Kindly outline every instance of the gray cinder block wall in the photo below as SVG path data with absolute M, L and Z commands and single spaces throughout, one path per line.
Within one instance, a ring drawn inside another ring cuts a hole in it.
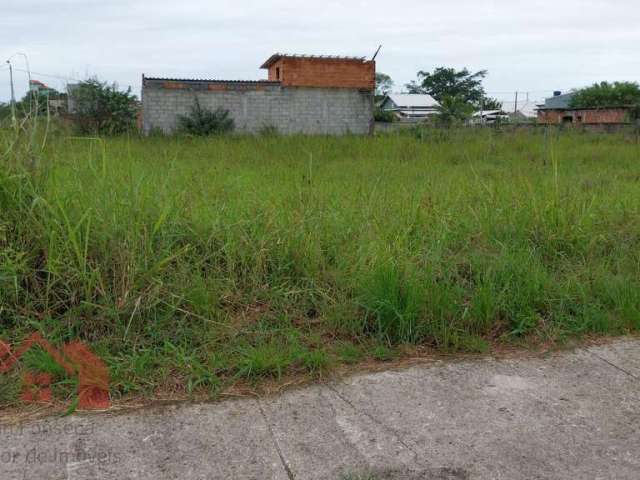
M 176 129 L 179 115 L 188 114 L 197 98 L 201 106 L 212 109 L 220 107 L 229 111 L 234 120 L 237 133 L 256 133 L 267 127 L 276 128 L 281 134 L 322 134 L 339 135 L 348 133 L 359 134 L 371 134 L 373 129 L 373 92 L 359 89 L 327 88 L 283 87 L 279 82 L 265 81 L 249 82 L 237 81 L 175 80 L 143 77 L 142 95 L 143 115 L 143 130 L 146 135 L 153 129 L 159 129 L 168 134 Z

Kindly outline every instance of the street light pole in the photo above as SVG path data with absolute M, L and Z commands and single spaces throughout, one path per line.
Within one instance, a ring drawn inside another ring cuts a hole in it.
M 15 127 L 16 122 L 15 109 L 15 95 L 13 79 L 13 75 L 12 66 L 10 60 L 7 60 L 7 64 L 9 65 L 10 80 L 11 96 L 11 107 L 12 121 Z
M 25 53 L 19 52 L 18 52 L 14 54 L 17 55 L 19 55 L 23 57 L 25 61 L 27 72 L 29 83 L 29 88 L 31 87 L 31 83 L 32 77 L 31 79 L 31 74 L 28 57 Z
M 30 67 L 28 57 L 25 53 L 21 52 L 17 52 L 12 55 L 11 55 L 7 61 L 7 64 L 13 57 L 18 55 L 23 57 L 25 61 L 26 68 L 29 82 L 29 89 L 31 86 L 31 79 L 32 81 Z

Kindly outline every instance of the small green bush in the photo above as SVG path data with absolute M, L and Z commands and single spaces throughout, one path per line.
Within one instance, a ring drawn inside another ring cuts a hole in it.
M 234 121 L 230 116 L 229 111 L 221 108 L 214 110 L 203 108 L 196 97 L 193 107 L 188 115 L 180 115 L 178 118 L 179 131 L 188 135 L 201 136 L 217 135 L 231 132 L 235 127 Z
M 380 108 L 376 108 L 374 112 L 374 118 L 376 122 L 391 123 L 393 123 L 396 119 L 394 113 L 390 111 L 384 110 Z
M 147 135 L 150 137 L 165 137 L 166 135 L 163 129 L 159 127 L 155 126 L 149 130 L 149 131 Z

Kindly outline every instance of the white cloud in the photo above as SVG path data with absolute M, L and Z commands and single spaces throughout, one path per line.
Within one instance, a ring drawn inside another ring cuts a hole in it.
M 417 71 L 444 65 L 489 70 L 486 89 L 508 99 L 514 90 L 530 91 L 532 96 L 540 98 L 554 90 L 581 86 L 600 80 L 640 80 L 640 63 L 635 52 L 640 41 L 640 4 L 635 0 L 561 0 L 483 0 L 406 0 L 397 4 L 373 0 L 329 1 L 319 5 L 280 0 L 196 0 L 179 2 L 164 0 L 91 0 L 3 0 L 0 9 L 0 61 L 17 51 L 28 53 L 34 76 L 59 88 L 65 82 L 39 73 L 78 78 L 89 74 L 138 89 L 141 75 L 258 79 L 265 75 L 257 67 L 274 51 L 358 55 L 371 55 L 380 43 L 384 45 L 377 68 L 391 75 L 399 86 L 413 79 Z M 0 65 L 0 101 L 9 97 L 8 71 Z M 18 95 L 26 90 L 26 73 L 15 71 Z M 22 57 L 14 57 L 16 69 L 24 69 Z

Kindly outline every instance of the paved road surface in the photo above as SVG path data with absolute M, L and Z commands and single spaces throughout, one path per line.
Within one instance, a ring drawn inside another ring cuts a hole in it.
M 628 339 L 546 358 L 441 362 L 397 371 L 356 376 L 337 383 L 310 387 L 273 398 L 239 400 L 207 405 L 172 406 L 117 415 L 77 416 L 0 428 L 0 480 L 47 479 L 207 479 L 338 479 L 347 474 L 361 475 L 369 471 L 375 479 L 508 479 L 640 479 L 640 340 Z

